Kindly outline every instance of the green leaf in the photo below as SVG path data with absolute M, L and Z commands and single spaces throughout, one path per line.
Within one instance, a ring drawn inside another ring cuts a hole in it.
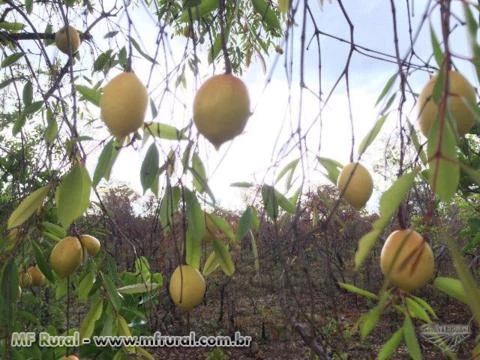
M 248 182 L 235 182 L 231 184 L 230 185 L 230 186 L 235 187 L 245 188 L 249 188 L 254 186 L 252 183 Z
M 403 200 L 406 196 L 413 185 L 414 180 L 419 170 L 417 169 L 409 173 L 403 175 L 395 181 L 387 191 L 382 194 L 380 201 L 380 213 L 382 218 L 386 218 L 390 219 L 394 214 Z
M 235 237 L 237 241 L 241 241 L 250 231 L 252 227 L 253 223 L 253 216 L 252 209 L 249 205 L 240 218 L 238 228 Z
M 80 282 L 77 289 L 78 299 L 82 301 L 86 300 L 89 298 L 89 294 L 92 288 L 95 283 L 96 279 L 95 273 L 92 271 L 88 271 Z
M 432 129 L 429 134 L 427 153 L 430 160 L 429 167 L 429 177 L 432 188 L 442 201 L 448 201 L 455 193 L 458 187 L 460 176 L 460 167 L 456 157 L 456 137 L 445 118 L 445 121 L 442 132 L 440 132 L 440 121 L 435 121 Z
M 43 101 L 35 101 L 37 102 L 32 102 L 32 103 L 25 107 L 23 113 L 26 115 L 24 116 L 29 116 L 35 113 L 41 109 L 44 103 Z
M 217 259 L 217 256 L 215 251 L 212 251 L 208 257 L 204 265 L 204 267 L 202 272 L 204 276 L 207 276 L 217 269 L 219 265 L 219 263 Z
M 232 259 L 231 255 L 226 245 L 221 241 L 215 238 L 213 240 L 213 246 L 216 256 L 216 258 L 222 269 L 227 276 L 232 276 L 235 271 L 235 266 Z
M 251 244 L 253 259 L 254 257 L 254 264 L 257 274 L 259 273 L 260 265 L 257 245 L 255 237 L 251 231 L 250 234 Z
M 102 278 L 102 282 L 104 286 L 107 291 L 108 296 L 112 305 L 117 312 L 120 310 L 122 303 L 123 299 L 122 295 L 118 292 L 111 278 L 108 276 L 102 273 L 100 273 Z
M 155 143 L 152 143 L 149 148 L 142 163 L 140 174 L 141 183 L 144 193 L 151 187 L 155 180 L 158 175 L 159 169 L 159 154 L 158 149 Z
M 153 58 L 142 50 L 140 46 L 134 38 L 130 37 L 129 38 L 129 39 L 134 48 L 147 60 L 153 64 L 158 65 L 158 62 Z
M 97 106 L 99 106 L 101 95 L 100 90 L 81 85 L 75 85 L 75 89 L 81 94 L 82 98 Z
M 406 306 L 410 315 L 414 318 L 418 318 L 426 322 L 430 322 L 432 321 L 426 310 L 417 302 L 413 299 L 407 296 L 406 301 Z
M 47 109 L 47 127 L 45 133 L 45 141 L 49 144 L 51 144 L 55 139 L 58 133 L 58 126 L 57 122 L 50 109 Z
M 342 164 L 335 160 L 327 158 L 321 157 L 317 157 L 317 159 L 322 166 L 327 170 L 327 174 L 324 175 L 334 184 L 338 183 L 337 182 L 337 179 L 343 166 Z
M 276 178 L 275 182 L 277 182 L 280 180 L 288 173 L 290 178 L 291 178 L 298 164 L 300 159 L 295 159 L 286 165 L 279 173 Z M 287 180 L 287 186 L 289 182 Z
M 93 186 L 96 187 L 102 178 L 109 180 L 112 168 L 117 158 L 119 153 L 119 149 L 115 140 L 111 139 L 103 149 L 101 153 L 94 173 L 93 180 Z
M 197 152 L 194 152 L 192 158 L 192 165 L 194 172 L 193 184 L 195 188 L 199 193 L 203 193 L 204 190 L 207 183 L 206 173 L 204 165 Z
M 119 334 L 119 335 L 124 336 L 132 336 L 132 334 L 127 322 L 125 318 L 118 314 L 117 315 L 117 326 Z
M 264 206 L 268 216 L 273 220 L 276 221 L 276 220 L 278 216 L 278 201 L 276 196 L 275 195 L 275 189 L 271 186 L 267 185 L 263 185 L 261 190 L 263 203 Z
M 372 143 L 382 128 L 384 124 L 387 117 L 386 115 L 382 115 L 376 122 L 374 126 L 362 141 L 359 146 L 358 153 L 360 157 Z
M 281 27 L 278 16 L 272 8 L 271 4 L 266 2 L 265 0 L 252 0 L 252 3 L 255 10 L 261 17 L 264 24 L 266 28 L 277 33 L 281 32 Z
M 95 322 L 101 317 L 103 309 L 103 300 L 100 296 L 92 306 L 84 319 L 81 324 L 80 329 L 80 339 L 90 338 L 93 334 L 95 326 Z
M 441 291 L 445 293 L 451 297 L 458 300 L 463 303 L 468 304 L 467 295 L 465 292 L 461 281 L 457 279 L 446 277 L 437 277 L 434 281 L 434 286 Z
M 32 216 L 42 205 L 50 189 L 50 185 L 46 185 L 36 190 L 25 198 L 18 206 L 9 217 L 7 225 L 7 229 L 9 229 L 20 226 Z
M 192 20 L 198 20 L 206 16 L 219 7 L 219 3 L 218 0 L 202 0 L 199 6 L 197 6 L 190 8 Z M 180 17 L 180 22 L 189 22 L 190 20 L 189 10 L 187 7 L 182 13 Z
M 73 221 L 82 215 L 89 205 L 90 201 L 91 182 L 90 177 L 84 165 L 80 164 L 76 164 L 69 173 L 64 176 L 56 191 L 56 197 L 57 215 L 60 222 L 67 229 Z
M 27 12 L 27 14 L 31 14 L 33 9 L 33 0 L 25 0 L 25 8 Z
M 186 140 L 189 138 L 185 134 L 185 132 L 177 129 L 176 127 L 167 124 L 155 122 L 149 123 L 144 123 L 144 131 L 156 137 L 167 140 Z
M 360 334 L 362 339 L 366 338 L 376 326 L 379 320 L 384 308 L 388 294 L 389 293 L 384 293 L 379 302 L 376 306 L 367 312 L 366 314 L 362 315 L 360 325 Z
M 378 229 L 374 229 L 362 236 L 358 243 L 358 247 L 355 256 L 355 266 L 357 270 L 359 269 L 372 250 L 378 238 L 383 231 Z
M 373 300 L 377 300 L 378 296 L 375 294 L 366 290 L 357 287 L 351 284 L 350 284 L 339 282 L 339 286 L 344 289 L 355 294 L 357 294 Z
M 393 334 L 387 342 L 383 345 L 378 354 L 377 359 L 378 360 L 388 360 L 398 347 L 400 344 L 403 338 L 403 328 L 400 328 Z
M 13 326 L 16 311 L 18 290 L 19 286 L 18 279 L 18 273 L 14 258 L 10 258 L 3 268 L 0 268 L 1 272 L 0 289 L 2 296 L 0 300 L 0 323 L 5 326 Z
M 409 297 L 415 301 L 432 316 L 435 318 L 437 318 L 437 316 L 434 310 L 433 309 L 425 300 L 421 298 L 410 294 Z
M 377 99 L 375 103 L 375 106 L 377 106 L 383 98 L 387 95 L 394 84 L 398 75 L 398 72 L 397 72 L 389 78 L 386 83 L 380 94 Z
M 213 223 L 216 228 L 217 228 L 225 234 L 228 238 L 229 239 L 233 241 L 235 240 L 235 235 L 229 222 L 220 216 L 213 214 L 206 214 L 210 219 Z
M 422 355 L 419 343 L 418 342 L 413 324 L 410 318 L 407 313 L 403 325 L 403 329 L 404 337 L 409 353 L 413 360 L 422 360 Z
M 32 83 L 29 81 L 27 81 L 24 86 L 22 94 L 23 102 L 24 106 L 26 107 L 32 104 L 33 98 L 33 90 Z
M 165 229 L 173 225 L 173 213 L 177 210 L 178 206 L 181 196 L 181 192 L 180 188 L 176 186 L 172 187 L 168 186 L 163 197 L 161 201 L 160 208 L 160 223 L 163 229 Z
M 0 24 L 0 29 L 4 29 L 10 32 L 17 32 L 22 30 L 26 27 L 25 26 L 23 23 L 15 22 L 9 22 L 1 21 Z
M 47 258 L 42 250 L 36 241 L 32 241 L 32 245 L 34 252 L 37 265 L 40 270 L 51 283 L 55 282 L 55 278 L 48 263 Z
M 205 220 L 204 213 L 194 193 L 187 189 L 185 189 L 185 198 L 187 214 L 186 213 L 188 225 L 186 237 L 186 263 L 195 267 L 198 269 L 200 265 L 201 253 L 201 240 L 203 239 L 205 232 Z
M 430 31 L 431 43 L 435 60 L 437 64 L 440 68 L 443 66 L 444 58 L 440 44 L 432 26 L 430 24 Z
M 143 293 L 150 292 L 160 287 L 158 283 L 147 282 L 149 283 L 140 283 L 124 286 L 117 289 L 118 292 L 122 294 L 139 294 Z

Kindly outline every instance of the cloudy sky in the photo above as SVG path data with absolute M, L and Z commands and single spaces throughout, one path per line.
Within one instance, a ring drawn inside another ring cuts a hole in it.
M 344 79 L 342 79 L 326 105 L 324 101 L 345 67 L 350 45 L 332 37 L 349 40 L 350 34 L 349 26 L 338 4 L 334 1 L 325 1 L 323 8 L 311 1 L 316 24 L 319 30 L 327 35 L 320 35 L 321 55 L 313 43 L 306 52 L 304 74 L 309 91 L 304 91 L 300 105 L 299 73 L 300 26 L 294 27 L 294 48 L 282 55 L 273 54 L 267 63 L 267 73 L 263 72 L 259 62 L 254 62 L 242 77 L 249 89 L 253 113 L 243 134 L 231 142 L 224 144 L 218 152 L 204 139 L 200 139 L 199 148 L 201 157 L 205 162 L 210 185 L 220 206 L 240 208 L 244 200 L 244 190 L 230 187 L 231 183 L 241 181 L 271 184 L 281 168 L 291 160 L 299 157 L 300 153 L 294 142 L 287 142 L 300 120 L 303 131 L 311 127 L 307 137 L 306 177 L 310 186 L 326 182 L 315 159 L 316 155 L 332 158 L 342 163 L 349 162 L 351 143 L 350 111 Z M 379 116 L 380 107 L 375 107 L 375 102 L 386 82 L 399 68 L 394 62 L 379 60 L 355 51 L 348 68 L 350 84 L 350 96 L 356 146 L 375 123 Z M 357 2 L 344 1 L 347 13 L 354 26 L 354 39 L 362 52 L 395 61 L 395 52 L 392 11 L 390 1 L 378 0 Z M 411 1 L 411 21 L 409 25 L 405 1 L 396 1 L 396 21 L 399 37 L 399 53 L 402 58 L 410 49 L 409 26 L 414 34 L 420 31 L 414 46 L 416 57 L 411 59 L 413 63 L 421 65 L 427 62 L 432 65 L 429 27 L 430 22 L 440 38 L 438 10 L 431 13 L 430 21 L 424 22 L 425 11 L 431 1 Z M 115 166 L 112 176 L 113 180 L 127 183 L 141 193 L 139 171 L 146 149 L 128 149 L 122 153 Z M 162 101 L 159 118 L 154 121 L 167 122 L 182 128 L 191 118 L 191 103 L 194 89 L 190 88 L 183 94 L 182 103 Z M 376 142 L 361 159 L 368 167 L 383 161 L 383 141 L 390 137 L 398 121 L 398 114 L 393 111 Z M 469 55 L 465 30 L 460 27 L 453 32 L 451 45 L 454 52 Z M 409 83 L 414 92 L 419 92 L 430 75 L 425 71 L 412 71 L 409 77 Z M 172 63 L 183 55 L 184 43 L 174 40 L 170 42 Z M 473 76 L 473 69 L 467 62 L 456 59 L 455 63 L 476 87 L 477 83 Z M 409 93 L 403 110 L 411 121 L 415 121 L 414 97 Z M 286 57 L 293 59 L 292 82 L 289 88 L 284 66 Z M 374 174 L 380 192 L 389 184 L 382 184 L 382 174 Z M 321 59 L 322 101 L 319 100 L 318 76 Z M 136 70 L 145 82 L 148 74 L 138 65 Z M 378 193 L 370 201 L 368 208 L 374 210 L 378 199 Z M 462 18 L 464 10 L 458 4 L 452 10 Z M 307 41 L 314 31 L 310 20 L 307 29 Z M 204 78 L 212 74 L 212 69 L 204 68 Z M 96 158 L 92 156 L 88 166 L 93 170 Z M 144 44 L 150 44 L 147 30 Z M 138 31 L 143 26 L 149 27 L 147 20 L 144 25 L 139 24 Z M 172 144 L 166 144 L 165 153 Z

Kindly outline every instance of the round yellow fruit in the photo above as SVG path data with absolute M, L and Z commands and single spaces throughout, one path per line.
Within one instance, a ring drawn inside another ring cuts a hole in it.
M 99 251 L 101 247 L 101 245 L 100 241 L 96 238 L 90 235 L 80 235 L 80 240 L 83 246 L 87 251 L 90 256 L 92 256 L 96 255 Z
M 189 265 L 181 265 L 175 269 L 171 277 L 169 287 L 169 292 L 172 299 L 176 306 L 184 310 L 191 310 L 202 301 L 206 290 L 206 286 L 205 281 L 201 273 L 196 268 Z
M 449 71 L 449 86 L 447 98 L 447 110 L 456 125 L 459 136 L 462 136 L 469 132 L 475 123 L 475 117 L 474 113 L 470 108 L 468 103 L 474 104 L 476 100 L 475 90 L 464 76 L 455 71 Z M 434 123 L 438 118 L 440 99 L 437 104 L 432 97 L 433 90 L 438 77 L 438 74 L 430 79 L 423 89 L 418 98 L 418 110 L 419 114 L 418 118 L 420 129 L 423 135 L 427 137 Z
M 75 355 L 71 354 L 71 355 L 66 356 L 68 355 L 63 356 L 61 360 L 79 360 L 79 358 Z
M 55 34 L 55 42 L 58 49 L 64 53 L 68 55 L 73 54 L 77 51 L 80 45 L 81 40 L 79 35 L 76 29 L 69 25 L 68 27 L 64 27 Z M 68 36 L 67 34 L 68 31 Z
M 223 143 L 232 139 L 242 132 L 250 115 L 250 103 L 248 91 L 244 83 L 238 78 L 230 74 L 224 74 L 222 75 L 215 75 L 204 82 L 195 95 L 193 107 L 193 119 L 199 132 L 213 144 L 217 150 Z
M 81 243 L 77 237 L 70 236 L 63 239 L 55 245 L 50 255 L 50 264 L 52 268 L 57 274 L 62 279 L 67 277 L 74 273 L 83 261 L 83 253 Z
M 397 230 L 389 235 L 383 246 L 380 257 L 380 265 L 382 273 L 387 276 L 390 283 L 405 291 L 411 291 L 423 286 L 433 276 L 434 270 L 434 256 L 430 246 L 419 233 L 411 229 Z
M 33 286 L 40 286 L 44 284 L 45 282 L 45 278 L 44 274 L 40 271 L 36 265 L 35 266 L 31 265 L 27 270 L 27 272 L 31 277 Z
M 132 72 L 123 72 L 113 78 L 104 88 L 100 101 L 101 117 L 113 135 L 117 137 L 124 137 L 137 130 L 143 125 L 148 101 L 148 94 L 145 87 L 136 75 Z
M 27 288 L 33 285 L 33 280 L 31 274 L 27 271 L 20 274 L 19 283 L 19 285 L 23 288 Z
M 363 207 L 369 199 L 373 191 L 373 180 L 368 170 L 362 165 L 358 163 L 349 163 L 341 171 L 337 179 L 337 187 L 341 194 L 342 192 L 345 200 L 355 208 L 359 209 Z

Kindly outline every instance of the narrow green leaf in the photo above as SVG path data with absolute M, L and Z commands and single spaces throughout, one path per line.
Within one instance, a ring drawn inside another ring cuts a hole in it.
M 97 106 L 99 106 L 101 94 L 100 90 L 81 85 L 75 85 L 75 89 L 81 94 L 82 98 Z
M 25 26 L 23 23 L 17 22 L 12 22 L 0 21 L 0 29 L 4 29 L 10 32 L 17 32 L 22 30 L 26 27 Z
M 230 185 L 230 186 L 235 187 L 245 188 L 249 188 L 254 186 L 252 183 L 248 182 L 235 182 L 231 184 Z
M 278 34 L 281 30 L 281 26 L 277 14 L 273 11 L 271 3 L 268 3 L 264 0 L 252 0 L 252 3 L 255 10 L 261 17 L 264 24 L 266 28 Z
M 33 99 L 33 87 L 31 82 L 29 81 L 27 81 L 24 86 L 22 93 L 23 103 L 25 107 L 29 106 L 32 103 Z
M 153 64 L 158 65 L 158 62 L 153 58 L 141 49 L 140 45 L 137 42 L 133 37 L 129 37 L 129 39 L 134 48 L 147 60 Z
M 260 264 L 259 260 L 258 251 L 256 240 L 254 234 L 250 231 L 251 246 L 252 250 L 252 254 L 254 259 L 254 263 L 255 269 L 258 275 L 260 268 Z
M 283 168 L 279 173 L 276 178 L 275 182 L 277 182 L 283 178 L 287 173 L 293 173 L 295 170 L 298 164 L 300 159 L 294 159 Z
M 232 276 L 235 271 L 235 266 L 232 259 L 231 255 L 226 245 L 221 241 L 215 238 L 213 240 L 213 246 L 216 256 L 216 258 L 222 269 L 227 276 Z
M 88 173 L 84 165 L 80 164 L 76 164 L 69 173 L 64 176 L 56 191 L 56 197 L 57 215 L 60 222 L 67 229 L 73 221 L 82 215 L 87 208 L 90 202 L 91 181 Z
M 158 149 L 155 143 L 152 143 L 149 148 L 142 163 L 140 173 L 140 177 L 142 186 L 144 193 L 151 187 L 155 179 L 158 175 L 159 169 L 159 154 Z
M 202 0 L 199 6 L 197 6 L 190 8 L 192 20 L 198 20 L 210 14 L 210 13 L 218 8 L 219 4 L 218 0 Z M 179 19 L 180 22 L 189 22 L 190 20 L 189 10 L 187 7 L 182 13 Z
M 160 208 L 160 223 L 163 229 L 165 229 L 173 225 L 173 215 L 177 209 L 181 196 L 181 192 L 179 187 L 167 187 L 164 195 L 161 201 Z
M 238 228 L 235 237 L 237 241 L 241 241 L 250 231 L 252 227 L 253 223 L 252 214 L 252 207 L 248 206 L 240 218 Z
M 388 116 L 384 115 L 383 114 L 376 122 L 374 126 L 361 142 L 359 146 L 358 153 L 360 157 L 373 142 L 382 128 Z
M 464 303 L 468 304 L 467 296 L 465 292 L 461 281 L 457 279 L 446 277 L 437 277 L 434 281 L 434 286 L 441 291 L 445 293 L 451 297 Z
M 95 326 L 95 322 L 101 317 L 103 309 L 103 300 L 100 296 L 92 306 L 84 319 L 81 324 L 80 329 L 80 339 L 90 338 L 93 334 Z
M 204 276 L 207 276 L 217 269 L 219 265 L 219 263 L 217 259 L 216 252 L 214 251 L 212 251 L 208 257 L 204 265 L 204 267 L 202 272 Z
M 119 153 L 119 149 L 116 145 L 116 141 L 112 138 L 102 150 L 101 154 L 100 154 L 98 162 L 94 172 L 93 181 L 93 185 L 95 188 L 103 177 L 107 180 L 110 178 L 111 171 L 114 164 L 117 158 Z
M 0 324 L 13 326 L 15 316 L 19 290 L 18 273 L 14 258 L 10 258 L 0 271 L 1 278 L 0 279 L 0 289 L 2 296 L 0 300 Z
M 6 57 L 3 59 L 0 65 L 2 67 L 6 67 L 10 66 L 16 62 L 25 55 L 24 54 L 23 52 L 20 53 L 16 53 Z
M 20 226 L 32 216 L 42 205 L 50 189 L 50 185 L 46 185 L 36 190 L 25 198 L 18 206 L 13 212 L 10 216 L 8 220 L 7 227 L 9 229 Z
M 37 101 L 33 102 L 25 107 L 23 112 L 25 115 L 26 116 L 30 116 L 37 112 L 38 111 L 43 107 L 44 103 L 43 101 Z
M 140 294 L 150 292 L 159 288 L 159 284 L 150 282 L 146 283 L 140 283 L 124 286 L 117 289 L 118 292 L 122 294 Z
M 383 231 L 375 228 L 366 234 L 362 236 L 358 243 L 358 247 L 355 256 L 355 268 L 358 270 L 370 253 L 374 246 L 378 238 Z
M 149 123 L 144 123 L 144 131 L 156 137 L 167 140 L 187 140 L 188 138 L 183 131 L 179 130 L 175 127 L 167 124 L 155 122 Z
M 382 347 L 379 352 L 377 358 L 377 360 L 387 360 L 391 357 L 400 344 L 403 338 L 403 329 L 402 327 L 396 331 L 390 338 Z
M 201 240 L 203 239 L 205 232 L 205 219 L 203 210 L 202 210 L 197 198 L 194 193 L 187 189 L 185 189 L 185 198 L 187 214 L 186 213 L 188 225 L 186 240 L 186 263 L 195 267 L 198 269 L 200 265 L 201 251 Z
M 55 282 L 55 278 L 52 272 L 46 257 L 43 251 L 40 247 L 36 241 L 32 241 L 32 248 L 33 248 L 37 265 L 40 270 L 51 283 Z
M 80 282 L 77 289 L 78 299 L 82 301 L 84 301 L 88 299 L 89 298 L 89 294 L 92 288 L 95 283 L 96 279 L 95 273 L 92 271 L 88 271 L 85 275 Z
M 27 12 L 27 14 L 31 14 L 33 9 L 33 0 L 25 0 L 25 8 Z
M 49 144 L 50 144 L 54 141 L 57 136 L 58 132 L 58 125 L 56 120 L 53 114 L 50 109 L 47 109 L 47 126 L 44 137 L 45 137 L 45 141 Z
M 407 296 L 406 301 L 406 306 L 408 310 L 410 315 L 414 318 L 418 318 L 426 322 L 430 322 L 432 321 L 426 310 L 417 302 L 413 299 Z
M 261 190 L 263 203 L 264 206 L 268 216 L 273 220 L 275 221 L 277 219 L 278 215 L 278 203 L 277 198 L 275 195 L 275 189 L 271 186 L 267 185 L 263 185 Z
M 409 353 L 413 360 L 419 360 L 423 359 L 421 350 L 415 331 L 411 318 L 407 314 L 404 321 L 403 326 L 403 330 L 405 342 L 407 346 Z
M 351 284 L 350 284 L 339 282 L 339 286 L 344 289 L 352 293 L 360 295 L 373 300 L 377 300 L 379 297 L 375 294 L 366 290 L 357 287 Z
M 389 78 L 386 83 L 380 94 L 377 99 L 375 103 L 375 106 L 377 106 L 382 100 L 390 91 L 395 82 L 397 77 L 398 77 L 398 72 L 397 72 Z
M 206 173 L 204 165 L 197 152 L 194 152 L 192 158 L 192 166 L 196 176 L 194 176 L 193 180 L 193 184 L 195 188 L 199 193 L 203 193 L 205 186 L 207 183 Z
M 219 229 L 221 232 L 227 236 L 227 238 L 233 241 L 235 240 L 235 235 L 231 226 L 229 222 L 220 216 L 219 216 L 215 214 L 207 214 L 207 215 L 213 223 L 215 227 Z
M 394 214 L 403 200 L 406 196 L 413 185 L 414 180 L 419 170 L 417 169 L 409 173 L 403 175 L 395 181 L 387 191 L 382 194 L 380 201 L 380 209 L 381 217 L 391 218 Z
M 444 58 L 440 44 L 433 28 L 431 24 L 430 27 L 430 31 L 431 43 L 435 60 L 437 64 L 440 68 L 443 66 Z
M 438 196 L 441 201 L 448 201 L 454 195 L 457 190 L 460 178 L 460 167 L 457 160 L 456 147 L 456 136 L 446 120 L 442 130 L 440 133 L 440 122 L 436 121 L 433 125 L 433 129 L 430 131 L 427 152 L 430 161 L 429 166 L 429 178 L 432 188 Z
M 123 299 L 122 295 L 118 292 L 113 282 L 110 277 L 102 273 L 100 273 L 102 277 L 102 282 L 104 286 L 107 291 L 108 296 L 112 305 L 117 312 L 120 310 L 122 303 Z
M 342 164 L 335 160 L 334 160 L 327 158 L 321 157 L 317 157 L 317 159 L 322 166 L 327 170 L 327 174 L 324 175 L 334 184 L 338 183 L 337 182 L 337 179 L 343 166 Z
M 435 312 L 431 306 L 423 299 L 421 298 L 410 294 L 409 297 L 415 301 L 432 316 L 432 317 L 437 318 L 437 316 Z

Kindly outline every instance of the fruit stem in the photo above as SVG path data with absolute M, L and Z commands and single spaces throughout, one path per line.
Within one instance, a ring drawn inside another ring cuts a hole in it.
M 225 4 L 225 0 L 219 0 L 219 21 L 220 27 L 221 43 L 223 55 L 225 63 L 225 73 L 227 74 L 231 74 L 232 72 L 232 68 L 231 64 L 226 43 L 225 26 L 226 9 Z

